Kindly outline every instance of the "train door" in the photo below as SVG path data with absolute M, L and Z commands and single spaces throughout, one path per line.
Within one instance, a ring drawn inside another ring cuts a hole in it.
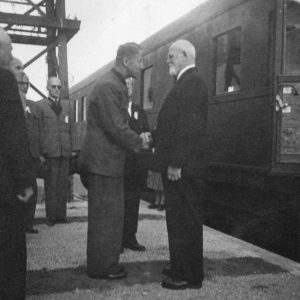
M 274 107 L 275 111 L 276 134 L 274 146 L 275 150 L 275 162 L 273 165 L 273 171 L 288 173 L 300 173 L 300 0 L 284 0 L 276 2 L 283 6 L 279 10 L 278 16 L 282 19 L 277 21 L 278 31 L 282 34 L 282 38 L 277 39 L 276 49 L 280 49 L 280 55 L 277 61 L 281 63 L 278 65 L 277 78 L 275 89 L 275 103 Z

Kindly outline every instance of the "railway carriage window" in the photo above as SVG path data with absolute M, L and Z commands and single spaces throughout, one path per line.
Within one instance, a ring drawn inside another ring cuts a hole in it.
M 216 38 L 215 44 L 216 46 L 216 68 L 215 72 L 216 76 L 216 95 L 231 92 L 235 92 L 240 90 L 241 59 L 241 28 L 236 28 Z
M 143 108 L 147 110 L 147 109 L 151 109 L 154 107 L 153 98 L 153 89 L 151 85 L 151 81 L 153 66 L 143 70 Z
M 285 73 L 293 74 L 300 73 L 300 0 L 287 0 L 286 15 L 286 37 L 285 60 Z
M 75 100 L 74 103 L 74 122 L 77 123 L 79 119 L 78 117 L 79 113 L 79 105 L 78 100 Z
M 82 121 L 86 121 L 87 105 L 87 100 L 86 102 L 87 97 L 85 96 L 83 97 L 82 98 Z

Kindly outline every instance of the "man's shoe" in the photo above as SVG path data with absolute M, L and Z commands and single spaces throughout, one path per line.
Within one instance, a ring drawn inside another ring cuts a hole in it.
M 159 204 L 157 210 L 160 211 L 164 211 L 165 209 L 165 205 L 163 205 Z
M 63 224 L 69 224 L 71 221 L 69 219 L 65 218 L 59 219 L 61 218 L 57 218 L 56 221 L 56 223 Z
M 162 271 L 162 274 L 171 278 L 171 273 L 172 275 L 171 268 L 169 267 L 164 267 Z
M 110 280 L 116 279 L 120 279 L 126 277 L 127 277 L 127 272 L 125 270 L 121 270 L 115 273 L 109 274 L 105 277 L 107 277 L 107 279 L 112 279 Z
M 123 245 L 123 248 L 129 249 L 133 251 L 138 251 L 142 252 L 146 250 L 145 246 L 141 245 L 137 243 L 135 244 L 127 244 Z
M 45 223 L 47 226 L 52 227 L 55 225 L 55 222 L 47 220 L 46 219 Z
M 163 281 L 162 284 L 161 284 L 163 288 L 174 290 L 194 289 L 201 289 L 202 287 L 202 283 L 197 283 L 197 284 L 186 282 L 188 281 L 180 281 L 167 280 Z
M 153 203 L 149 205 L 148 206 L 149 209 L 154 209 L 158 207 L 159 206 L 154 203 Z
M 26 227 L 25 232 L 29 234 L 37 234 L 39 231 L 38 230 L 33 228 L 34 227 Z

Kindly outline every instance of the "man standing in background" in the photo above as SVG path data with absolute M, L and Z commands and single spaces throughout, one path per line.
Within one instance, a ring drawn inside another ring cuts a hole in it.
M 13 58 L 10 63 L 10 70 L 14 75 L 17 81 L 18 82 L 22 82 L 24 74 L 24 67 L 22 62 L 17 58 L 13 57 Z M 25 111 L 26 105 L 26 98 L 24 93 L 20 93 L 20 95 L 24 111 Z M 19 87 L 19 92 L 20 90 L 20 85 Z
M 139 206 L 142 187 L 146 185 L 147 173 L 148 175 L 147 160 L 148 156 L 146 150 L 142 150 L 138 152 L 128 149 L 126 151 L 124 173 L 124 220 L 122 246 L 125 248 L 135 251 L 144 251 L 147 249 L 138 243 L 136 236 L 138 225 Z M 132 77 L 126 80 L 128 90 L 129 102 L 128 106 L 129 120 L 129 127 L 139 135 L 144 132 L 149 132 L 149 127 L 146 113 L 141 107 L 132 101 L 133 83 Z
M 26 99 L 26 95 L 30 84 L 28 76 L 24 72 L 22 79 L 22 81 L 18 81 L 19 92 L 22 98 L 23 96 L 26 100 L 26 104 L 25 113 L 29 143 L 30 151 L 32 158 L 32 176 L 33 180 L 31 185 L 33 188 L 34 193 L 26 205 L 25 214 L 26 233 L 36 234 L 39 231 L 33 227 L 34 217 L 36 208 L 37 200 L 37 195 L 38 191 L 36 177 L 37 179 L 37 171 L 40 165 L 44 162 L 43 158 L 40 154 L 40 145 L 38 117 L 37 113 L 36 102 Z
M 7 33 L 0 27 L 0 133 L 0 200 L 0 299 L 11 300 L 25 300 L 26 295 L 26 239 L 24 227 L 24 218 L 23 205 L 32 196 L 30 164 L 31 164 L 25 118 L 23 110 L 16 80 L 13 74 L 9 71 L 10 63 L 12 59 L 11 51 L 12 51 L 11 41 Z
M 34 193 L 25 206 L 25 229 L 26 233 L 31 233 L 35 234 L 38 233 L 38 230 L 33 228 L 34 217 L 37 200 L 37 186 L 36 177 L 37 169 L 39 164 L 40 150 L 39 135 L 38 120 L 35 106 L 35 102 L 26 100 L 26 94 L 28 90 L 29 86 L 29 80 L 27 76 L 24 71 L 23 63 L 17 58 L 13 58 L 10 64 L 10 70 L 14 75 L 17 81 L 18 85 L 19 92 L 22 103 L 23 108 L 26 119 L 27 130 L 29 141 L 30 152 L 32 156 L 32 164 L 31 169 L 33 173 L 31 177 L 33 179 L 31 183 Z
M 45 184 L 46 225 L 53 226 L 57 223 L 61 223 L 66 224 L 70 222 L 67 218 L 67 205 L 68 189 L 69 167 L 69 159 L 72 154 L 72 144 L 71 135 L 72 117 L 69 100 L 60 98 L 61 86 L 61 81 L 55 77 L 50 77 L 47 83 L 47 89 L 49 92 L 49 97 L 37 102 L 37 111 L 40 127 L 40 133 L 41 154 L 47 160 L 45 162 L 47 169 L 44 180 Z

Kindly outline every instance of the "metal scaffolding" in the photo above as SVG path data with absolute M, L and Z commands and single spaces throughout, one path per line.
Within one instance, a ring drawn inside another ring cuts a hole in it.
M 67 19 L 65 9 L 65 0 L 0 0 L 0 26 L 4 28 L 10 36 L 13 43 L 25 44 L 41 46 L 45 46 L 45 49 L 26 63 L 24 64 L 24 68 L 26 68 L 44 54 L 47 53 L 48 73 L 48 77 L 53 76 L 59 76 L 62 83 L 62 88 L 61 95 L 65 98 L 69 97 L 68 73 L 67 52 L 67 42 L 80 30 L 80 21 L 73 19 Z M 43 93 L 31 83 L 31 87 L 39 94 L 44 97 Z M 13 13 L 9 12 L 8 6 Z M 16 12 L 22 11 L 21 14 Z

